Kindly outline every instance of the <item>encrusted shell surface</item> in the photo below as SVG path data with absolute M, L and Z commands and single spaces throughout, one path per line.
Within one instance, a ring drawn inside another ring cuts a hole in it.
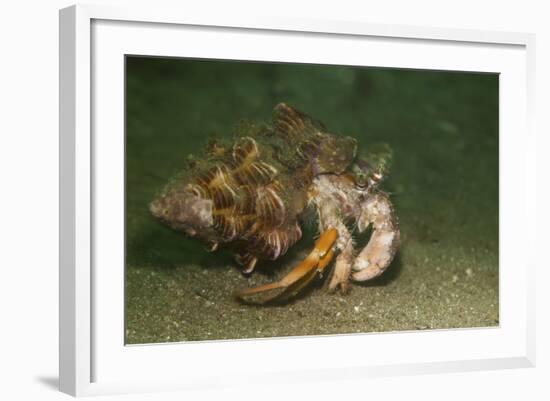
M 355 139 L 328 133 L 322 124 L 284 103 L 275 106 L 272 124 L 263 126 L 242 123 L 236 133 L 236 138 L 231 145 L 211 140 L 207 147 L 205 156 L 194 158 L 193 165 L 177 185 L 183 185 L 199 197 L 211 200 L 215 234 L 206 239 L 213 249 L 217 249 L 217 243 L 231 243 L 239 261 L 252 267 L 258 259 L 275 259 L 284 254 L 302 235 L 298 220 L 307 203 L 307 190 L 315 175 L 330 172 L 339 173 L 345 170 L 354 160 L 357 145 Z

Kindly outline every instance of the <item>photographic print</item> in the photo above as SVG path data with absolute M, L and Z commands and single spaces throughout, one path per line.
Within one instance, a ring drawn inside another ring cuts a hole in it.
M 499 326 L 499 74 L 326 65 L 126 56 L 126 69 L 125 308 L 126 344 L 362 333 Z

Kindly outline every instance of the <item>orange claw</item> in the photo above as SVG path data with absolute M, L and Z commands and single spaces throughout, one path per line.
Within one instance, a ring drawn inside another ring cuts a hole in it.
M 338 233 L 336 229 L 330 228 L 322 234 L 311 253 L 297 266 L 289 273 L 279 281 L 256 287 L 246 289 L 236 292 L 235 295 L 238 299 L 248 303 L 258 303 L 260 304 L 275 301 L 280 301 L 288 299 L 296 295 L 320 273 L 325 269 L 332 259 L 334 255 L 334 251 L 332 247 L 338 237 Z

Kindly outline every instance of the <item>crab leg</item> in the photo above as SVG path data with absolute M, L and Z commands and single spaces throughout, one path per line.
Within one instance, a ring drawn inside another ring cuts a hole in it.
M 333 246 L 338 236 L 338 231 L 331 227 L 322 234 L 311 253 L 297 266 L 289 273 L 279 281 L 272 283 L 239 291 L 234 295 L 239 299 L 246 302 L 257 303 L 262 303 L 287 299 L 295 295 L 307 285 L 318 274 L 322 272 L 332 259 L 334 255 Z
M 326 175 L 315 181 L 317 185 L 321 184 L 314 199 L 319 215 L 319 223 L 320 231 L 323 232 L 325 227 L 332 227 L 338 230 L 338 238 L 334 246 L 339 252 L 332 270 L 331 276 L 327 282 L 329 291 L 333 292 L 340 288 L 341 293 L 345 293 L 349 287 L 349 281 L 354 257 L 353 253 L 354 249 L 351 233 L 343 221 L 342 216 L 341 204 L 331 194 L 331 189 L 335 186 Z M 345 193 L 339 192 L 340 200 L 346 197 Z
M 317 275 L 322 273 L 327 265 L 332 261 L 334 254 L 334 250 L 330 249 L 326 255 L 321 259 L 320 259 L 316 269 L 311 270 L 299 280 L 288 286 L 282 293 L 278 295 L 276 299 L 280 301 L 286 300 L 295 296 L 311 282 Z

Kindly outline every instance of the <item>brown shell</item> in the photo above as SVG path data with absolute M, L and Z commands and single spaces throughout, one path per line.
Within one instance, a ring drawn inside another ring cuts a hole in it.
M 258 127 L 248 125 L 241 129 L 232 145 L 226 145 L 213 141 L 208 144 L 206 158 L 198 163 L 186 177 L 184 185 L 200 198 L 212 200 L 212 214 L 216 236 L 205 239 L 217 249 L 217 243 L 231 243 L 240 262 L 251 267 L 260 259 L 276 259 L 285 253 L 302 235 L 298 221 L 307 203 L 307 190 L 316 174 L 331 172 L 340 173 L 350 165 L 355 157 L 356 142 L 353 138 L 339 136 L 328 133 L 322 124 L 284 103 L 275 106 L 273 121 L 270 126 Z

